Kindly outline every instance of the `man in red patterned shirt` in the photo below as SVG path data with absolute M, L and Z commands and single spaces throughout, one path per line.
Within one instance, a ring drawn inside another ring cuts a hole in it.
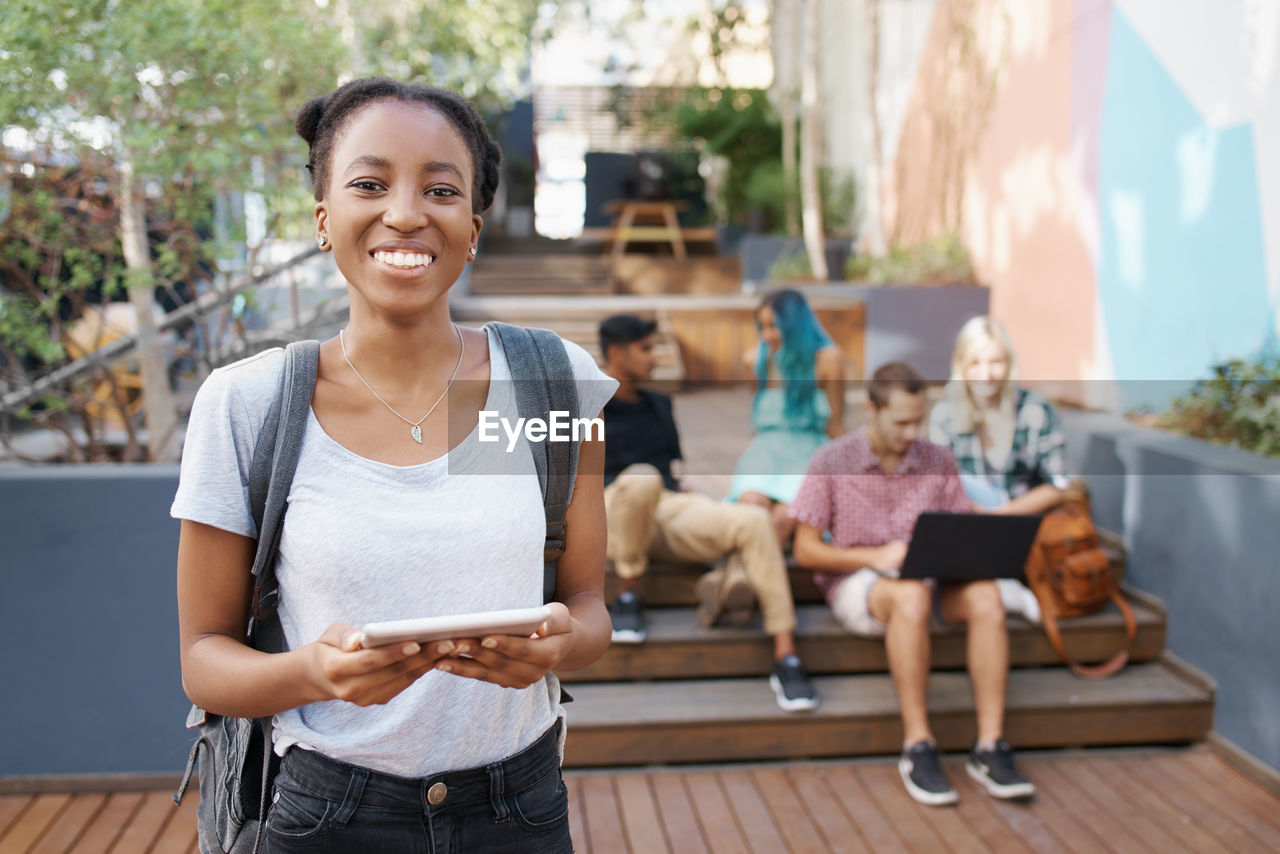
M 951 451 L 920 438 L 927 410 L 924 380 L 912 366 L 897 361 L 878 368 L 868 386 L 868 423 L 861 429 L 831 442 L 816 453 L 789 513 L 798 523 L 793 550 L 798 563 L 812 569 L 837 619 L 854 634 L 884 638 L 904 729 L 904 749 L 898 768 L 910 795 L 922 804 L 954 804 L 956 796 L 941 768 L 927 714 L 926 699 L 930 660 L 930 623 L 968 624 L 967 659 L 974 690 L 978 737 L 965 768 L 996 798 L 1024 798 L 1033 795 L 1035 786 L 1016 769 L 1011 748 L 1002 736 L 1009 653 L 1004 611 L 996 584 L 988 580 L 942 585 L 897 577 L 917 515 L 924 511 L 976 512 L 960 481 Z

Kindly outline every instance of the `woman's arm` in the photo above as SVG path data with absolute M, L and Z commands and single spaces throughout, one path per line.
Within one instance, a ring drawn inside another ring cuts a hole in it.
M 611 626 L 603 594 L 605 551 L 605 524 L 603 475 L 604 441 L 589 440 L 582 442 L 572 500 L 566 514 L 566 545 L 557 567 L 555 600 L 550 605 L 553 614 L 533 639 L 494 634 L 483 638 L 478 648 L 469 640 L 460 641 L 455 652 L 471 658 L 450 658 L 437 664 L 440 670 L 509 687 L 524 688 L 542 679 L 552 669 L 574 670 L 590 665 L 602 655 L 610 642 Z
M 438 644 L 421 651 L 416 643 L 360 650 L 360 632 L 349 626 L 334 623 L 319 640 L 280 654 L 266 654 L 246 646 L 245 634 L 252 590 L 251 568 L 255 550 L 255 540 L 188 520 L 183 520 L 179 540 L 177 576 L 181 671 L 184 690 L 195 705 L 215 714 L 240 717 L 261 717 L 320 700 L 343 699 L 361 705 L 385 703 L 434 666 L 442 654 Z
M 1053 509 L 1063 503 L 1067 498 L 1065 439 L 1059 417 L 1053 407 L 1046 401 L 1023 404 L 1042 408 L 1040 428 L 1034 437 L 1036 456 L 1034 469 L 1039 473 L 1041 479 L 1053 481 L 1039 484 L 998 508 L 993 512 L 1008 514 L 1041 514 Z
M 1065 491 L 1051 484 L 1042 484 L 992 510 L 996 514 L 1041 514 L 1053 509 L 1061 504 L 1065 499 Z
M 815 375 L 817 383 L 827 396 L 830 412 L 826 430 L 829 438 L 836 438 L 846 433 L 845 416 L 845 372 L 844 355 L 837 346 L 831 345 L 818 351 L 815 357 Z

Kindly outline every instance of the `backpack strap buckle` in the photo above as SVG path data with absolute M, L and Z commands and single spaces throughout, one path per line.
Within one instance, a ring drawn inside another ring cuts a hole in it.
M 553 561 L 562 556 L 565 550 L 566 538 L 566 522 L 561 518 L 559 521 L 548 521 L 544 550 L 544 561 Z

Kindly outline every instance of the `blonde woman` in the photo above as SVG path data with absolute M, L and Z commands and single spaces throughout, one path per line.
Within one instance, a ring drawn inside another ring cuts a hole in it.
M 951 448 L 967 491 L 975 504 L 997 513 L 1042 514 L 1064 502 L 1069 484 L 1065 472 L 1065 440 L 1057 413 L 1038 393 L 1016 387 L 1016 361 L 1008 334 L 998 321 L 984 315 L 966 321 L 957 338 L 946 396 L 933 409 L 930 420 L 930 440 Z M 1029 588 L 1008 578 L 999 583 L 1006 610 L 1020 613 L 1038 623 L 1039 609 Z

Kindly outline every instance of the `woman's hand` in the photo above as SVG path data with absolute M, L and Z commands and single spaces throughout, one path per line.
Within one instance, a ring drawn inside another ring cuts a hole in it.
M 366 648 L 362 646 L 363 635 L 352 626 L 335 622 L 314 642 L 305 648 L 310 651 L 312 680 L 317 688 L 317 699 L 339 699 L 362 706 L 387 703 L 423 675 L 433 669 L 441 659 L 455 653 L 455 645 L 449 641 L 434 641 L 423 645 L 413 642 Z
M 537 682 L 567 657 L 574 645 L 575 621 L 564 603 L 550 602 L 551 615 L 532 637 L 526 638 L 508 635 L 488 635 L 480 639 L 461 639 L 456 641 L 451 656 L 438 662 L 435 666 L 438 670 L 511 688 L 525 688 Z

